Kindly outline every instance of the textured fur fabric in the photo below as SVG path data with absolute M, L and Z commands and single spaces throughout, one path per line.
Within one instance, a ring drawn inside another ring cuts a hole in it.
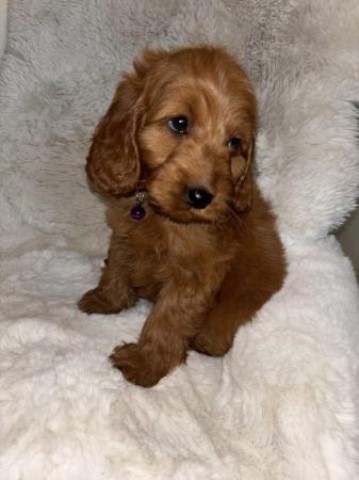
M 7 33 L 7 0 L 0 0 L 0 61 L 1 61 L 4 49 L 5 49 Z
M 10 3 L 8 44 L 0 69 L 0 245 L 1 249 L 0 292 L 0 478 L 32 480 L 198 479 L 281 480 L 352 480 L 359 477 L 358 369 L 359 313 L 358 289 L 352 269 L 329 231 L 343 222 L 355 203 L 359 180 L 359 158 L 356 111 L 351 102 L 359 100 L 359 6 L 357 0 L 244 0 L 152 1 L 138 0 L 33 0 L 14 0 Z M 89 318 L 77 311 L 75 303 L 85 288 L 95 286 L 107 241 L 100 202 L 87 189 L 83 168 L 92 130 L 110 101 L 120 73 L 128 68 L 143 45 L 165 47 L 200 42 L 221 43 L 240 59 L 256 85 L 262 111 L 257 163 L 261 191 L 272 201 L 288 257 L 288 276 L 282 290 L 258 313 L 254 321 L 239 330 L 232 351 L 222 360 L 191 353 L 185 368 L 179 368 L 150 391 L 128 384 L 108 363 L 107 356 L 115 340 L 133 341 L 138 335 L 149 308 L 145 303 L 118 316 Z

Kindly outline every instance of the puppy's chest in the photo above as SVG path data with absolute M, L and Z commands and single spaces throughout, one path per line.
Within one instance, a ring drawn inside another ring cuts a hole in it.
M 128 244 L 131 254 L 131 283 L 142 297 L 153 299 L 157 296 L 159 292 L 168 281 L 172 281 L 181 283 L 191 281 L 204 281 L 226 265 L 232 256 L 230 249 L 220 249 L 219 240 L 216 235 L 203 226 L 177 225 L 155 217 L 131 225 L 128 231 Z

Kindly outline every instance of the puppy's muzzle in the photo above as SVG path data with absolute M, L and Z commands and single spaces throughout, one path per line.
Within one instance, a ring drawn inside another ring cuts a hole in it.
M 213 194 L 206 189 L 202 187 L 197 187 L 195 188 L 188 188 L 186 192 L 186 201 L 188 205 L 195 209 L 203 209 L 207 207 L 211 203 L 213 198 Z

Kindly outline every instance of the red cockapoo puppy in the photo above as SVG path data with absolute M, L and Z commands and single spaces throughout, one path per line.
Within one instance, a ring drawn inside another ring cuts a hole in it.
M 251 319 L 257 310 L 281 287 L 285 273 L 285 264 L 283 250 L 275 228 L 275 218 L 256 187 L 251 168 L 255 146 L 256 122 L 256 101 L 252 86 L 243 70 L 230 55 L 221 49 L 209 47 L 196 47 L 169 51 L 146 51 L 141 61 L 134 63 L 134 72 L 125 75 L 116 92 L 112 103 L 96 129 L 87 161 L 87 174 L 92 187 L 108 198 L 108 221 L 113 231 L 107 259 L 98 287 L 86 293 L 79 303 L 80 310 L 89 313 L 114 314 L 134 305 L 139 297 L 149 299 L 154 305 L 137 342 L 117 346 L 110 358 L 114 364 L 130 382 L 146 387 L 153 386 L 165 375 L 184 361 L 189 348 L 208 355 L 223 356 L 231 346 L 238 327 Z

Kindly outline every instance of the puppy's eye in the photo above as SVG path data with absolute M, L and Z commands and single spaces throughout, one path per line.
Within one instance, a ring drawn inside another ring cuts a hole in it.
M 189 124 L 188 119 L 184 116 L 177 116 L 168 120 L 167 125 L 168 128 L 173 132 L 180 135 L 189 133 L 188 132 Z
M 241 145 L 241 139 L 238 137 L 231 137 L 228 141 L 228 143 L 227 144 L 230 149 L 234 151 L 239 149 Z

